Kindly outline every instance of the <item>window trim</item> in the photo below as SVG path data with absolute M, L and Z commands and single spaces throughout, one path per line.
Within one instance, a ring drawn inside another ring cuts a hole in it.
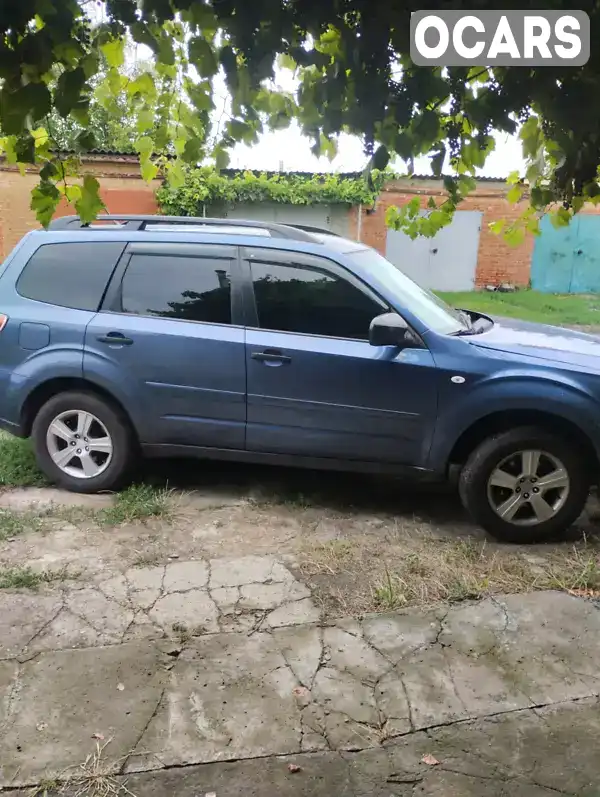
M 246 310 L 246 328 L 253 330 L 288 335 L 299 335 L 309 337 L 348 341 L 369 344 L 368 335 L 364 338 L 353 338 L 306 332 L 296 332 L 288 330 L 273 330 L 260 327 L 251 270 L 251 261 L 294 268 L 295 267 L 321 270 L 346 281 L 368 298 L 381 306 L 383 312 L 398 312 L 369 286 L 340 264 L 327 257 L 288 250 L 243 246 L 241 250 L 242 275 Z M 260 257 L 252 257 L 252 252 L 261 252 Z M 409 326 L 416 336 L 421 340 L 421 337 Z
M 232 328 L 244 326 L 244 310 L 241 286 L 239 247 L 226 244 L 166 242 L 155 243 L 129 242 L 126 247 L 113 273 L 102 303 L 99 312 L 132 317 L 148 318 L 160 321 L 171 321 L 196 324 L 203 324 Z M 231 275 L 230 311 L 231 321 L 227 323 L 176 318 L 166 318 L 158 315 L 133 313 L 122 310 L 122 285 L 124 277 L 133 255 L 140 255 L 194 258 L 201 260 L 212 257 L 228 262 Z
M 21 269 L 14 282 L 14 289 L 18 296 L 23 299 L 45 305 L 51 307 L 59 307 L 64 309 L 73 310 L 80 312 L 97 313 L 103 305 L 113 279 L 126 250 L 126 243 L 118 241 L 99 241 L 100 244 L 111 244 L 121 246 L 121 251 L 109 272 L 107 279 L 96 306 L 90 309 L 86 309 L 75 307 L 71 304 L 58 304 L 54 302 L 46 301 L 28 296 L 19 290 L 19 283 L 23 278 L 32 259 L 45 247 L 68 246 L 74 244 L 84 245 L 88 242 L 73 240 L 71 241 L 51 241 L 43 243 L 32 251 L 24 265 Z

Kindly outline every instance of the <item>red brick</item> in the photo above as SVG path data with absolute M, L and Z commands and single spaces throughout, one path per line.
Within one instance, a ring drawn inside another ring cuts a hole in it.
M 135 161 L 123 159 L 112 161 L 98 158 L 83 162 L 83 171 L 94 175 L 99 179 L 101 186 L 100 193 L 108 211 L 113 213 L 152 214 L 157 212 L 158 208 L 155 197 L 155 191 L 160 182 L 148 185 L 140 177 L 139 166 Z M 22 176 L 13 168 L 0 161 L 0 257 L 5 257 L 25 233 L 40 226 L 30 208 L 30 192 L 39 180 L 35 171 L 31 171 Z M 77 212 L 63 199 L 56 211 L 57 216 L 71 215 Z
M 473 210 L 482 212 L 482 216 L 476 275 L 476 287 L 507 282 L 520 286 L 527 286 L 529 282 L 531 262 L 535 241 L 534 235 L 528 233 L 523 244 L 515 247 L 508 245 L 501 236 L 492 233 L 489 227 L 490 223 L 504 218 L 509 222 L 517 218 L 527 206 L 526 201 L 512 206 L 505 198 L 506 186 L 503 182 L 479 182 L 476 190 L 459 206 L 459 210 Z M 373 213 L 362 211 L 361 240 L 385 254 L 387 229 L 385 223 L 385 212 L 389 206 L 401 206 L 412 200 L 415 195 L 420 196 L 422 208 L 426 206 L 431 195 L 438 200 L 445 195 L 439 182 L 432 180 L 403 180 L 387 185 L 378 200 Z M 353 237 L 357 237 L 356 209 L 350 209 L 350 225 Z M 599 213 L 600 207 L 591 207 L 584 212 Z

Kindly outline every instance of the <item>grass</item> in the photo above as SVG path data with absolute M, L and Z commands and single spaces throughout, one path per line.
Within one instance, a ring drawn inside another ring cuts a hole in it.
M 30 510 L 17 511 L 9 509 L 0 508 L 0 541 L 7 540 L 27 531 L 40 532 L 44 527 L 44 513 L 40 513 Z
M 469 292 L 437 292 L 439 296 L 452 306 L 481 312 L 485 314 L 503 316 L 556 325 L 596 325 L 600 327 L 600 295 L 552 294 L 541 293 L 531 290 L 519 290 L 511 293 L 481 291 Z
M 0 589 L 17 589 L 21 588 L 34 589 L 38 589 L 41 585 L 76 578 L 78 574 L 65 567 L 55 570 L 37 571 L 27 566 L 15 567 L 4 567 L 0 566 Z
M 150 485 L 142 484 L 135 484 L 117 494 L 113 505 L 96 514 L 101 525 L 109 525 L 113 526 L 125 523 L 133 523 L 159 517 L 164 520 L 169 520 L 172 511 L 169 499 L 173 492 L 166 488 L 156 488 Z
M 43 486 L 49 484 L 37 466 L 30 440 L 18 438 L 4 433 L 0 433 L 0 486 L 13 487 Z
M 514 546 L 499 546 L 472 539 L 440 539 L 422 532 L 419 537 L 406 541 L 406 545 L 381 546 L 381 542 L 368 537 L 334 541 L 305 548 L 300 560 L 300 567 L 313 592 L 330 615 L 389 610 L 413 606 L 427 606 L 442 602 L 476 599 L 496 594 L 558 589 L 578 594 L 600 594 L 600 544 L 585 540 L 570 547 L 560 546 L 537 550 L 535 555 Z
M 72 515 L 80 519 L 91 518 L 103 525 L 116 525 L 141 521 L 155 517 L 167 519 L 170 514 L 169 498 L 172 491 L 165 488 L 158 488 L 145 484 L 135 484 L 116 495 L 114 506 L 98 512 L 83 512 L 76 508 L 72 510 L 56 508 L 51 512 L 42 513 L 0 511 L 0 540 L 13 536 L 28 528 L 30 524 L 41 522 L 40 517 L 46 514 L 58 519 L 70 520 Z M 0 432 L 0 487 L 24 487 L 48 485 L 48 482 L 36 465 L 32 447 L 29 440 L 22 439 Z
M 172 508 L 169 499 L 172 491 L 164 488 L 157 488 L 147 485 L 133 485 L 115 496 L 114 504 L 106 508 L 98 510 L 79 506 L 62 506 L 54 504 L 44 507 L 19 510 L 0 508 L 0 542 L 13 538 L 25 532 L 44 532 L 54 527 L 58 523 L 69 523 L 76 526 L 82 523 L 103 526 L 115 526 L 125 523 L 143 522 L 152 518 L 160 518 L 168 522 L 172 515 Z M 156 558 L 146 556 L 138 562 L 138 566 L 146 566 L 157 563 Z

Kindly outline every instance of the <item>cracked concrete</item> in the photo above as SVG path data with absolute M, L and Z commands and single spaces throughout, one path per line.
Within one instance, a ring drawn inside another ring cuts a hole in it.
M 41 651 L 111 645 L 139 639 L 184 638 L 222 631 L 247 631 L 251 629 L 281 627 L 319 621 L 319 614 L 310 597 L 310 593 L 281 562 L 272 557 L 249 556 L 240 558 L 175 562 L 162 566 L 131 568 L 122 573 L 108 577 L 102 575 L 83 584 L 78 581 L 64 582 L 59 589 L 47 588 L 36 593 L 0 591 L 0 660 L 28 656 Z
M 402 611 L 323 623 L 306 589 L 277 557 L 253 557 L 175 562 L 163 566 L 130 569 L 86 583 L 68 582 L 39 593 L 0 592 L 0 786 L 14 789 L 61 777 L 93 751 L 95 734 L 111 740 L 106 752 L 109 771 L 129 777 L 128 786 L 136 795 L 207 793 L 216 788 L 219 797 L 236 794 L 219 773 L 229 771 L 233 782 L 256 771 L 257 758 L 272 780 L 258 779 L 263 791 L 251 784 L 248 794 L 435 795 L 581 794 L 563 776 L 572 765 L 559 748 L 563 734 L 570 756 L 580 752 L 567 727 L 581 722 L 586 734 L 598 738 L 600 681 L 600 612 L 593 603 L 557 592 L 504 596 L 421 611 Z M 532 746 L 546 728 L 545 746 L 554 756 L 546 769 Z M 297 760 L 303 774 L 291 775 L 286 765 Z M 423 765 L 421 757 L 432 754 L 441 765 Z
M 178 797 L 199 797 L 213 793 L 220 797 L 348 797 L 554 797 L 558 794 L 573 797 L 598 797 L 597 743 L 600 721 L 596 698 L 550 706 L 535 712 L 524 710 L 497 717 L 466 722 L 389 741 L 383 746 L 353 752 L 325 751 L 198 765 L 130 775 L 123 781 L 131 792 L 139 797 L 161 797 L 172 794 Z M 433 765 L 423 762 L 425 755 L 433 756 L 438 763 Z

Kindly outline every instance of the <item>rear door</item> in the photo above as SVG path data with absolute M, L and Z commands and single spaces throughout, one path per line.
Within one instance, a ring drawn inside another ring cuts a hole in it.
M 237 295 L 238 270 L 237 247 L 198 243 L 130 243 L 118 266 L 100 311 L 87 326 L 83 373 L 107 384 L 119 382 L 125 390 L 143 443 L 168 444 L 243 449 L 245 444 L 246 403 L 245 336 Z

